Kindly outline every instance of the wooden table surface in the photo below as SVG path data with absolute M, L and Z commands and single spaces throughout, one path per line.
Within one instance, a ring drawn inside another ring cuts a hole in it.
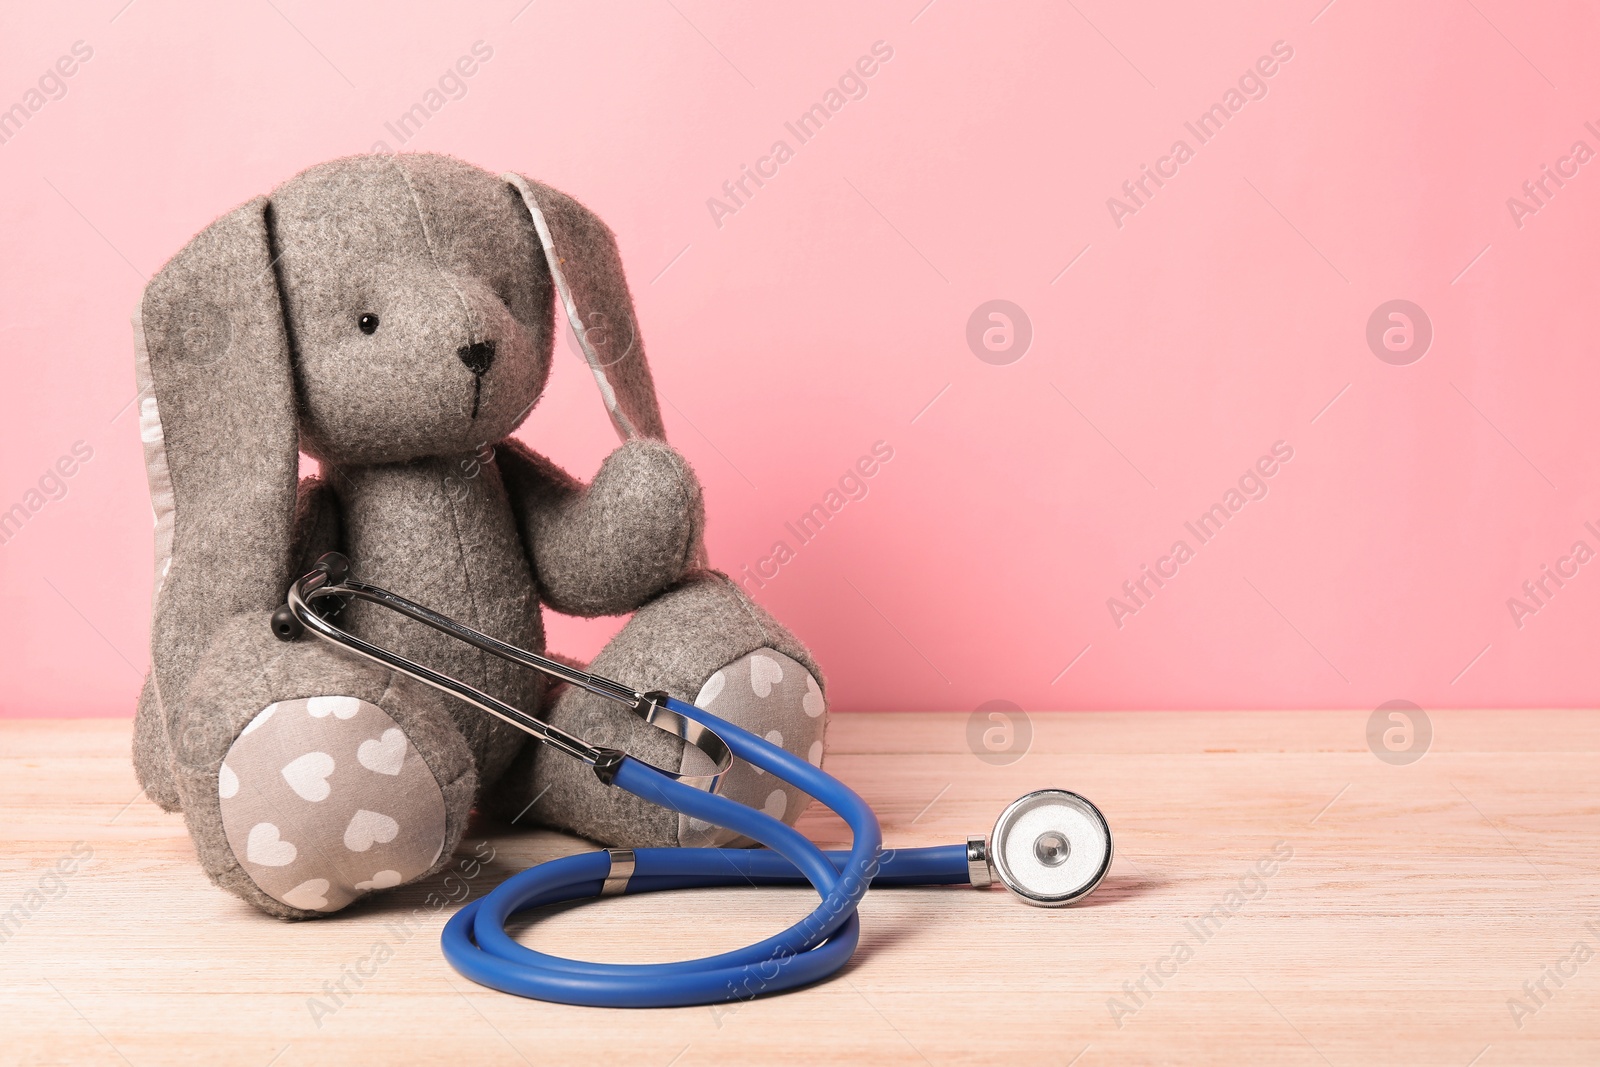
M 474 826 L 461 852 L 494 856 L 474 878 L 434 878 L 324 921 L 288 925 L 262 916 L 204 881 L 181 823 L 139 796 L 128 760 L 130 724 L 125 721 L 0 721 L 0 915 L 20 904 L 0 946 L 0 1063 L 266 1064 L 446 1062 L 465 1065 L 584 1062 L 687 1066 L 708 1063 L 1205 1063 L 1470 1065 L 1600 1063 L 1600 804 L 1595 783 L 1600 716 L 1563 712 L 1433 712 L 1431 749 L 1409 766 L 1384 762 L 1368 749 L 1366 713 L 1145 713 L 1032 715 L 1032 747 L 1008 766 L 980 760 L 969 747 L 965 714 L 843 715 L 830 724 L 829 767 L 877 807 L 890 846 L 948 843 L 987 829 L 1006 801 L 1050 784 L 1081 791 L 1104 809 L 1117 839 L 1116 860 L 1104 885 L 1081 907 L 1055 911 L 1026 907 L 998 889 L 883 890 L 868 895 L 858 956 L 839 976 L 797 993 L 717 1008 L 628 1011 L 571 1008 L 516 999 L 469 984 L 442 961 L 436 936 L 450 910 L 430 907 L 429 893 L 476 896 L 525 865 L 586 846 L 550 833 Z M 605 900 L 546 917 L 519 936 L 554 952 L 615 961 L 656 961 L 726 949 L 766 935 L 804 914 L 815 897 L 798 890 L 698 892 Z M 800 824 L 817 841 L 840 844 L 843 825 L 812 809 Z

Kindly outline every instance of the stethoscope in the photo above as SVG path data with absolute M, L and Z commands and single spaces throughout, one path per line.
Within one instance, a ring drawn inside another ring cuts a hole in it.
M 441 939 L 445 957 L 458 972 L 478 984 L 545 1001 L 608 1007 L 660 1007 L 717 1003 L 795 988 L 831 975 L 849 960 L 859 940 L 858 906 L 869 886 L 969 885 L 985 889 L 997 880 L 1029 904 L 1052 907 L 1080 901 L 1100 884 L 1112 862 L 1113 841 L 1106 819 L 1092 803 L 1071 791 L 1049 789 L 1028 793 L 1004 809 L 989 836 L 970 836 L 965 844 L 885 851 L 877 816 L 855 792 L 822 769 L 702 709 L 659 692 L 642 692 L 494 639 L 385 589 L 353 579 L 345 556 L 330 552 L 293 586 L 271 622 L 278 637 L 294 641 L 305 629 L 345 649 L 465 700 L 592 768 L 599 780 L 677 812 L 734 831 L 764 845 L 765 849 L 687 848 L 604 849 L 548 861 L 511 877 L 485 896 L 462 907 L 446 924 Z M 682 962 L 662 964 L 600 964 L 553 956 L 521 945 L 506 933 L 506 922 L 519 911 L 598 896 L 708 887 L 808 884 L 823 898 L 810 914 L 779 934 L 738 950 Z M 465 683 L 344 631 L 315 605 L 334 598 L 354 598 L 380 605 L 492 654 L 621 703 L 646 722 L 678 737 L 707 757 L 713 770 L 698 774 L 667 771 L 613 748 L 597 747 Z M 849 851 L 825 851 L 773 816 L 717 794 L 735 756 L 799 789 L 841 816 L 854 835 Z

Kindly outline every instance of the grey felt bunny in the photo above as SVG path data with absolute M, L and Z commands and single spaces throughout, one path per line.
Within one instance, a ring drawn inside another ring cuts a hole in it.
M 169 811 L 181 808 L 208 876 L 267 913 L 301 919 L 336 911 L 368 892 L 415 880 L 448 863 L 474 807 L 525 824 L 537 821 L 616 846 L 723 843 L 727 835 L 602 785 L 589 769 L 471 707 L 317 641 L 278 642 L 268 622 L 290 583 L 327 550 L 346 552 L 355 573 L 511 644 L 543 651 L 542 607 L 580 616 L 634 614 L 590 666 L 628 685 L 692 700 L 820 764 L 826 715 L 819 671 L 804 648 L 703 560 L 701 489 L 684 459 L 667 446 L 627 286 L 611 232 L 576 200 L 518 175 L 496 176 L 447 156 L 372 154 L 318 165 L 212 222 L 150 281 L 135 318 L 143 436 L 156 516 L 157 559 L 151 670 L 139 703 L 133 758 L 146 793 Z M 682 767 L 682 744 L 604 700 L 515 667 L 359 602 L 340 617 L 346 629 L 455 676 L 596 743 L 625 749 L 661 766 Z M 550 370 L 555 321 L 571 322 L 623 443 L 586 486 L 509 437 L 537 403 Z M 793 822 L 807 798 L 742 764 L 727 776 L 727 794 Z M 299 452 L 320 462 L 320 476 L 298 480 Z

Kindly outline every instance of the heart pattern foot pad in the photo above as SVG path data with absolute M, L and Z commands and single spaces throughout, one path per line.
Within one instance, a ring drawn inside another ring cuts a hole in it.
M 218 790 L 225 834 L 244 871 L 273 899 L 304 911 L 334 912 L 368 892 L 401 884 L 424 874 L 437 860 L 445 839 L 445 800 L 435 776 L 392 718 L 377 705 L 349 697 L 326 696 L 278 702 L 262 710 L 231 747 L 219 772 Z

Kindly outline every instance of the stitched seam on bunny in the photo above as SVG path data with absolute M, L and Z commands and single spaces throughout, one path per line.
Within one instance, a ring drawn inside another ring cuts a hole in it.
M 687 474 L 685 464 L 675 451 L 662 443 L 659 448 L 672 466 L 676 477 L 681 499 L 681 509 L 686 514 L 693 514 L 696 495 L 692 489 L 692 483 Z M 678 574 L 675 580 L 680 579 L 689 567 L 696 554 L 696 548 L 704 532 L 691 522 L 685 532 L 684 544 L 679 553 L 677 568 Z
M 445 496 L 446 512 L 461 562 L 460 572 L 471 616 L 470 625 L 477 627 L 483 616 L 472 577 L 468 554 L 461 529 L 460 516 L 454 501 L 446 491 Z M 476 648 L 475 653 L 481 678 L 488 679 L 489 673 L 488 653 Z
M 704 573 L 716 579 L 729 598 L 750 618 L 762 635 L 765 642 L 769 647 L 779 650 L 774 638 L 762 620 L 763 614 L 746 596 L 735 581 L 721 571 L 707 569 Z M 827 684 L 819 667 L 810 652 L 802 645 L 795 650 L 800 653 L 799 658 L 788 652 L 783 653 L 795 659 L 816 681 L 820 690 L 826 695 Z
M 759 614 L 750 603 L 739 593 L 737 584 L 728 576 L 719 572 L 712 572 L 720 579 L 725 592 L 756 625 L 767 647 L 772 647 L 772 639 Z M 797 660 L 801 667 L 812 676 L 826 700 L 826 685 L 820 675 L 820 671 Z M 828 729 L 832 718 L 824 715 L 822 726 L 822 734 L 821 739 L 826 753 Z
M 429 256 L 439 274 L 456 296 L 462 307 L 468 342 L 472 343 L 478 340 L 472 314 L 465 297 L 439 259 L 432 232 L 419 199 L 411 182 L 409 173 L 392 155 L 387 159 L 401 177 L 417 215 Z
M 373 703 L 388 714 L 388 706 L 386 702 L 391 696 L 395 695 L 395 687 L 401 676 L 391 671 L 386 681 L 385 689 Z M 423 759 L 423 764 L 429 771 L 443 794 L 448 786 L 460 781 L 473 772 L 470 760 L 464 767 L 461 773 L 448 782 L 441 781 L 438 773 Z
M 720 580 L 722 592 L 756 627 L 761 635 L 764 646 L 771 646 L 772 638 L 759 614 L 751 606 L 737 591 L 737 585 L 727 576 L 719 572 L 709 572 Z
M 226 757 L 226 751 L 216 756 L 215 766 L 202 768 L 190 763 L 184 763 L 185 770 L 202 770 L 208 772 L 213 782 L 206 794 L 216 800 L 215 780 Z M 263 661 L 260 650 L 253 648 L 249 650 L 254 659 L 254 667 L 248 684 L 245 688 L 267 678 L 268 667 Z M 180 697 L 180 707 L 184 710 L 191 709 L 196 702 L 188 690 L 193 687 L 195 675 L 191 674 L 185 681 L 184 689 Z M 168 721 L 166 734 L 175 770 L 178 766 L 180 761 L 180 749 L 173 739 L 171 731 L 174 723 Z M 240 731 L 249 720 L 239 725 Z M 188 816 L 188 805 L 185 805 L 185 815 Z
M 475 761 L 469 758 L 463 765 L 461 773 L 448 782 L 441 781 L 439 775 L 426 759 L 422 761 L 440 790 L 441 798 L 449 797 L 450 787 L 476 774 Z M 455 845 L 449 841 L 450 829 L 448 814 L 443 827 L 444 837 L 439 854 L 426 872 L 418 877 L 425 877 L 443 868 L 450 861 Z M 385 701 L 393 694 L 401 676 L 390 671 L 385 688 L 376 703 L 380 709 L 386 709 Z M 470 816 L 470 810 L 463 820 L 462 837 L 466 831 L 465 823 Z M 416 741 L 409 741 L 414 747 Z
M 729 579 L 717 572 L 712 572 L 722 579 L 723 585 L 719 586 L 719 590 L 725 598 L 731 600 L 742 613 L 754 624 L 761 638 L 761 644 L 757 647 L 771 647 L 771 638 L 764 624 L 760 618 L 732 588 L 733 584 Z M 691 772 L 692 755 L 688 745 L 684 747 L 680 757 L 678 770 L 680 774 Z M 679 818 L 678 838 L 681 844 L 684 833 L 689 829 L 689 817 L 684 815 Z

